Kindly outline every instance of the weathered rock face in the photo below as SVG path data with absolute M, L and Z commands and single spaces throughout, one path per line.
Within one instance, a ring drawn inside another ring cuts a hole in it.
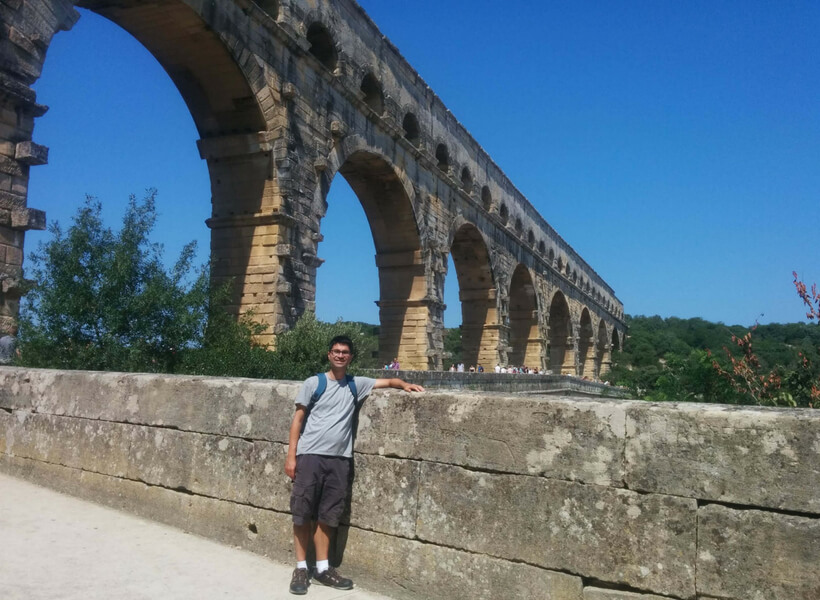
M 233 296 L 227 303 L 237 314 L 252 308 L 257 319 L 271 327 L 261 339 L 271 342 L 306 310 L 314 309 L 326 198 L 335 177 L 344 176 L 360 200 L 373 235 L 379 278 L 380 350 L 383 363 L 397 356 L 404 367 L 441 369 L 443 349 L 443 288 L 449 257 L 453 258 L 461 288 L 465 360 L 473 364 L 517 363 L 596 378 L 608 371 L 612 348 L 624 342 L 624 310 L 614 291 L 540 215 L 353 0 L 212 1 L 156 0 L 9 0 L 0 9 L 0 203 L 0 333 L 14 326 L 20 300 L 25 230 L 45 228 L 45 214 L 27 206 L 29 168 L 47 163 L 48 149 L 32 142 L 35 119 L 46 112 L 31 87 L 40 75 L 53 35 L 71 28 L 80 16 L 75 4 L 94 11 L 128 30 L 165 68 L 186 101 L 201 138 L 196 144 L 211 176 L 212 213 L 200 216 L 211 229 L 211 274 L 213 283 L 234 282 Z
M 740 510 L 718 505 L 708 505 L 698 509 L 699 535 L 698 575 L 699 585 L 704 593 L 717 597 L 743 598 L 749 600 L 783 600 L 799 598 L 820 598 L 820 577 L 817 572 L 817 566 L 820 562 L 820 521 L 816 514 L 809 518 L 752 510 Z
M 417 535 L 422 540 L 515 560 L 525 561 L 541 566 L 664 593 L 692 597 L 695 591 L 696 501 L 668 496 L 640 495 L 631 491 L 537 478 L 474 472 L 451 466 L 425 463 L 423 467 Z
M 820 435 L 812 412 L 777 409 L 739 409 L 725 406 L 677 405 L 673 407 L 638 405 L 627 409 L 626 482 L 630 488 L 648 492 L 663 493 L 724 502 L 803 512 L 820 513 L 820 443 Z
M 413 394 L 384 389 L 367 400 L 361 414 L 351 508 L 335 544 L 335 556 L 348 570 L 397 597 L 448 599 L 658 600 L 664 598 L 711 600 L 816 600 L 820 595 L 815 571 L 820 554 L 820 519 L 816 495 L 820 445 L 820 413 L 687 405 L 654 405 L 638 402 L 451 393 Z M 283 472 L 287 433 L 298 383 L 0 368 L 0 470 L 256 552 L 291 561 L 290 482 Z

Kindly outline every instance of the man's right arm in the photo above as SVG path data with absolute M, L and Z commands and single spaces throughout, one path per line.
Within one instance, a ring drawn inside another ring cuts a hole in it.
M 287 455 L 285 463 L 285 472 L 292 480 L 295 479 L 296 461 L 296 451 L 298 442 L 301 432 L 307 409 L 304 405 L 298 404 L 290 427 L 289 436 L 289 442 Z

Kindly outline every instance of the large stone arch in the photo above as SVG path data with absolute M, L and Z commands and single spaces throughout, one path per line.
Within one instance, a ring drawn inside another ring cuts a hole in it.
M 575 357 L 572 333 L 572 322 L 570 314 L 569 305 L 565 296 L 561 291 L 556 291 L 552 297 L 549 310 L 549 330 L 548 335 L 549 369 L 555 374 L 563 374 L 576 375 Z
M 463 222 L 452 234 L 450 245 L 450 251 L 456 271 L 462 315 L 461 331 L 462 335 L 462 354 L 465 364 L 492 366 L 499 360 L 498 351 L 500 330 L 497 303 L 497 290 L 486 242 L 476 226 L 467 222 Z
M 258 296 L 250 269 L 274 271 L 271 262 L 251 256 L 256 237 L 265 234 L 252 219 L 265 211 L 265 200 L 272 195 L 271 148 L 265 133 L 276 108 L 263 70 L 251 55 L 235 44 L 242 12 L 233 2 L 202 3 L 167 0 L 148 3 L 131 0 L 112 2 L 89 0 L 75 3 L 62 0 L 26 0 L 16 13 L 3 13 L 4 24 L 18 36 L 11 50 L 7 44 L 2 49 L 3 57 L 16 56 L 20 63 L 4 65 L 6 77 L 0 102 L 8 108 L 0 118 L 2 145 L 27 147 L 33 156 L 15 173 L 14 197 L 3 200 L 20 214 L 19 223 L 8 223 L 15 230 L 42 228 L 45 215 L 27 207 L 29 165 L 46 163 L 47 149 L 30 142 L 36 117 L 45 112 L 28 88 L 39 76 L 53 34 L 70 28 L 79 17 L 74 4 L 97 13 L 125 29 L 154 56 L 171 78 L 188 108 L 201 138 L 197 143 L 201 157 L 207 161 L 211 185 L 212 214 L 207 222 L 212 231 L 211 253 L 212 284 L 231 278 L 236 284 L 227 308 L 237 314 L 242 306 L 255 309 L 263 321 L 267 295 Z M 19 236 L 20 260 L 0 266 L 7 281 L 21 274 L 23 239 Z M 17 310 L 10 311 L 7 300 L 14 299 L 16 285 L 6 285 L 0 310 L 5 317 L 14 316 Z M 26 120 L 8 118 L 15 113 L 31 115 Z M 14 153 L 19 160 L 21 147 Z
M 514 271 L 511 279 L 508 298 L 509 322 L 509 345 L 511 349 L 508 356 L 508 362 L 514 366 L 525 365 L 529 367 L 542 367 L 542 340 L 539 334 L 538 317 L 538 304 L 536 292 L 531 273 L 523 264 L 519 264 Z
M 345 178 L 360 202 L 367 218 L 375 250 L 375 259 L 378 270 L 380 295 L 378 301 L 380 320 L 379 353 L 380 362 L 387 363 L 396 357 L 405 368 L 424 369 L 428 367 L 428 345 L 427 324 L 429 320 L 424 254 L 411 195 L 412 188 L 387 158 L 363 144 L 346 145 L 346 151 L 333 152 L 327 173 L 319 190 L 321 207 L 317 215 L 320 219 L 326 212 L 326 198 L 332 179 L 339 175 Z M 317 221 L 317 243 L 322 239 Z M 318 258 L 314 264 L 317 268 L 322 262 Z M 315 269 L 313 276 L 315 286 Z
M 578 331 L 578 377 L 594 378 L 595 374 L 594 361 L 594 333 L 591 316 L 588 307 L 583 307 L 581 313 Z
M 276 335 L 289 329 L 303 312 L 315 306 L 315 269 L 322 263 L 317 254 L 326 193 L 337 172 L 350 180 L 372 225 L 379 269 L 383 359 L 399 354 L 402 364 L 413 368 L 440 367 L 443 347 L 443 277 L 460 218 L 471 223 L 483 241 L 496 291 L 495 307 L 487 298 L 487 315 L 496 310 L 497 335 L 485 320 L 476 361 L 489 362 L 489 348 L 496 347 L 495 360 L 507 361 L 508 348 L 524 346 L 524 357 L 511 356 L 509 360 L 537 364 L 538 320 L 518 318 L 522 313 L 541 314 L 540 332 L 549 332 L 552 370 L 575 375 L 578 362 L 576 343 L 581 306 L 607 320 L 616 347 L 624 331 L 623 308 L 608 285 L 536 211 L 353 0 L 240 1 L 236 0 L 84 0 L 81 4 L 129 29 L 163 64 L 188 105 L 200 134 L 199 149 L 209 168 L 212 189 L 211 242 L 212 282 L 235 281 L 229 308 L 236 314 L 252 308 L 256 319 L 271 326 L 260 341 L 273 343 Z M 44 214 L 28 207 L 26 193 L 30 166 L 45 163 L 47 150 L 31 141 L 35 118 L 45 112 L 30 87 L 38 76 L 53 33 L 71 27 L 78 17 L 73 0 L 15 0 L 4 3 L 0 16 L 0 225 L 0 325 L 14 323 L 22 278 L 23 231 L 44 225 Z M 456 245 L 477 242 L 476 233 L 464 231 Z

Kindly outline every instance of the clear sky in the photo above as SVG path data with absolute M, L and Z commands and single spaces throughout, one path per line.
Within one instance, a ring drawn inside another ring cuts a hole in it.
M 808 282 L 820 280 L 820 34 L 820 3 L 813 1 L 633 1 L 615 2 L 506 0 L 417 0 L 413 2 L 361 0 L 362 7 L 541 214 L 613 288 L 629 314 L 696 317 L 733 324 L 798 321 L 806 316 L 790 282 L 793 269 Z M 49 50 L 41 80 L 35 86 L 39 101 L 52 107 L 35 125 L 34 141 L 50 147 L 50 165 L 32 168 L 28 204 L 66 225 L 86 193 L 99 197 L 112 224 L 118 224 L 127 197 L 156 186 L 161 217 L 156 233 L 171 263 L 185 242 L 198 239 L 201 260 L 208 260 L 210 197 L 206 164 L 198 157 L 194 124 L 171 80 L 141 44 L 108 21 L 86 11 L 72 31 L 58 34 Z M 317 316 L 378 322 L 378 286 L 373 246 L 361 207 L 340 176 L 333 182 L 319 255 L 327 261 L 318 271 Z M 460 324 L 456 279 L 452 265 L 446 281 L 447 326 Z M 26 238 L 28 252 L 46 235 L 31 231 Z M 351 275 L 363 281 L 363 287 L 349 285 Z M 351 241 L 349 231 L 362 232 Z

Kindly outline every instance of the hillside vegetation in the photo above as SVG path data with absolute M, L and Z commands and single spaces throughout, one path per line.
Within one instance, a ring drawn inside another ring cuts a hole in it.
M 686 319 L 637 316 L 627 316 L 628 336 L 624 350 L 614 355 L 610 382 L 627 387 L 638 397 L 658 401 L 690 401 L 741 404 L 767 404 L 793 406 L 809 406 L 813 404 L 812 389 L 820 376 L 820 326 L 814 323 L 767 324 L 751 328 L 710 322 L 699 318 Z M 758 386 L 771 381 L 766 387 L 767 398 L 755 397 L 746 380 L 749 376 L 754 377 Z M 746 371 L 734 365 L 751 355 L 757 360 Z M 727 350 L 735 360 L 730 359 Z

